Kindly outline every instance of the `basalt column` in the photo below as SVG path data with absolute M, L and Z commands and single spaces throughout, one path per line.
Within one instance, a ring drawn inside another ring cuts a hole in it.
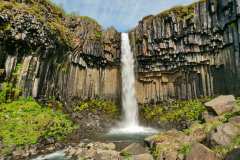
M 137 27 L 130 32 L 131 42 L 132 49 L 137 60 L 136 69 L 137 76 L 136 91 L 139 103 L 144 103 L 155 102 L 172 98 L 177 99 L 186 99 L 223 94 L 233 94 L 240 95 L 240 89 L 239 45 L 240 31 L 240 5 L 238 0 L 230 0 L 226 1 L 220 0 L 208 0 L 195 3 L 189 6 L 183 7 L 177 7 L 166 11 L 155 16 L 149 16 L 140 21 Z

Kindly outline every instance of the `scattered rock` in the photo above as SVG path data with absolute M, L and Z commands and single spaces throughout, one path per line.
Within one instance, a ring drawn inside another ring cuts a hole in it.
M 150 149 L 154 149 L 154 152 L 158 154 L 154 155 L 156 156 L 158 160 L 175 160 L 179 159 L 179 160 L 183 159 L 183 156 L 178 152 L 182 147 L 184 145 L 190 144 L 192 140 L 192 138 L 191 137 L 184 134 L 183 132 L 175 130 L 169 130 L 171 131 L 164 132 L 157 135 L 152 136 L 145 139 L 146 143 L 152 148 Z
M 106 160 L 117 160 L 121 158 L 120 153 L 115 150 L 115 144 L 111 143 L 104 143 L 97 142 L 93 143 L 85 144 L 82 143 L 75 147 L 70 146 L 66 149 L 65 153 L 69 156 L 72 157 L 76 157 L 79 159 L 87 159 Z
M 133 158 L 135 160 L 153 160 L 153 156 L 151 154 L 145 153 L 146 154 L 134 155 Z
M 228 153 L 226 157 L 225 156 L 225 160 L 239 160 L 240 158 L 240 148 L 237 148 Z
M 137 143 L 133 143 L 131 144 L 122 150 L 121 153 L 126 153 L 130 155 L 136 155 L 148 153 L 149 152 L 145 149 L 147 148 L 144 148 L 141 144 Z
M 220 96 L 206 103 L 205 102 L 205 106 L 211 111 L 214 111 L 217 115 L 221 115 L 225 113 L 230 112 L 232 111 L 235 105 L 235 103 L 236 101 L 234 96 L 232 95 L 228 95 L 226 96 Z
M 221 145 L 226 145 L 230 144 L 233 139 L 234 138 L 238 135 L 240 135 L 240 128 L 236 126 L 232 123 L 228 122 L 230 123 L 226 123 L 219 126 L 210 133 L 209 139 L 210 143 L 212 146 Z
M 186 160 L 220 160 L 213 151 L 208 148 L 205 146 L 199 143 L 194 143 L 191 148 L 191 149 L 190 153 L 186 156 Z

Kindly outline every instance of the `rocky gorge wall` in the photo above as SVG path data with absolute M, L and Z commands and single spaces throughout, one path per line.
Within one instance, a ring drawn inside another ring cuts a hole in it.
M 41 99 L 45 99 L 54 97 L 62 101 L 69 102 L 91 98 L 101 98 L 119 101 L 121 96 L 121 76 L 120 69 L 121 35 L 113 28 L 104 30 L 93 20 L 87 17 L 67 15 L 45 0 L 29 0 L 25 1 L 17 0 L 8 1 L 0 0 L 0 81 L 12 81 L 21 89 L 24 96 L 31 96 Z M 223 94 L 234 94 L 239 95 L 240 86 L 239 49 L 240 23 L 239 16 L 240 12 L 238 0 L 208 0 L 198 2 L 186 7 L 176 7 L 154 16 L 147 16 L 133 29 L 129 32 L 132 49 L 136 62 L 136 92 L 139 103 L 157 102 L 170 99 L 186 99 Z
M 131 46 L 136 60 L 136 90 L 138 101 L 142 103 L 156 102 L 173 98 L 176 99 L 186 99 L 223 94 L 240 94 L 240 69 L 239 65 L 240 61 L 239 43 L 240 31 L 240 0 L 207 0 L 198 2 L 186 7 L 176 7 L 154 16 L 147 16 L 140 21 L 137 27 L 130 31 Z
M 101 98 L 118 101 L 120 96 L 120 73 L 119 69 L 120 63 L 120 34 L 114 28 L 110 28 L 104 31 L 95 21 L 87 17 L 67 16 L 63 15 L 59 9 L 43 0 L 35 1 L 15 1 L 11 2 L 1 0 L 0 11 L 0 55 L 1 79 L 7 81 L 11 81 L 19 88 L 21 88 L 23 96 L 32 96 L 39 99 L 55 98 L 70 104 L 74 100 L 81 100 L 91 98 Z

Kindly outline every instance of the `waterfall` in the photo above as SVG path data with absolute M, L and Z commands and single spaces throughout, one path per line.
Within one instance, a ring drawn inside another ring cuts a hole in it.
M 121 63 L 122 71 L 121 69 L 122 81 L 122 103 L 124 114 L 124 118 L 123 122 L 125 125 L 132 126 L 138 126 L 138 107 L 136 98 L 135 93 L 135 82 L 134 65 L 134 61 L 133 54 L 132 54 L 129 42 L 129 38 L 127 33 L 122 33 L 121 37 L 122 41 L 121 49 L 122 53 L 121 59 Z
M 131 51 L 130 43 L 128 33 L 122 33 L 121 36 L 121 66 L 122 86 L 122 100 L 123 114 L 123 118 L 122 122 L 120 122 L 117 128 L 115 128 L 111 129 L 110 134 L 117 134 L 122 133 L 126 134 L 131 133 L 153 133 L 157 132 L 157 131 L 151 128 L 149 128 L 143 127 L 139 125 L 138 112 L 138 106 L 135 94 L 135 84 L 134 63 L 134 59 L 133 54 Z

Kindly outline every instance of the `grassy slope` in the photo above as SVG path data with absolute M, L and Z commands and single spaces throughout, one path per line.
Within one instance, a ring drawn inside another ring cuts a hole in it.
M 67 135 L 73 131 L 76 127 L 70 119 L 64 114 L 60 111 L 55 111 L 51 108 L 46 106 L 42 106 L 35 101 L 34 99 L 30 98 L 16 98 L 15 91 L 20 92 L 14 88 L 10 85 L 5 83 L 3 89 L 0 93 L 0 139 L 3 144 L 3 148 L 0 148 L 0 155 L 5 155 L 11 152 L 15 147 L 19 147 L 32 144 L 36 144 L 40 138 L 53 138 L 58 141 L 63 140 Z M 13 102 L 12 100 L 14 96 L 15 100 Z

